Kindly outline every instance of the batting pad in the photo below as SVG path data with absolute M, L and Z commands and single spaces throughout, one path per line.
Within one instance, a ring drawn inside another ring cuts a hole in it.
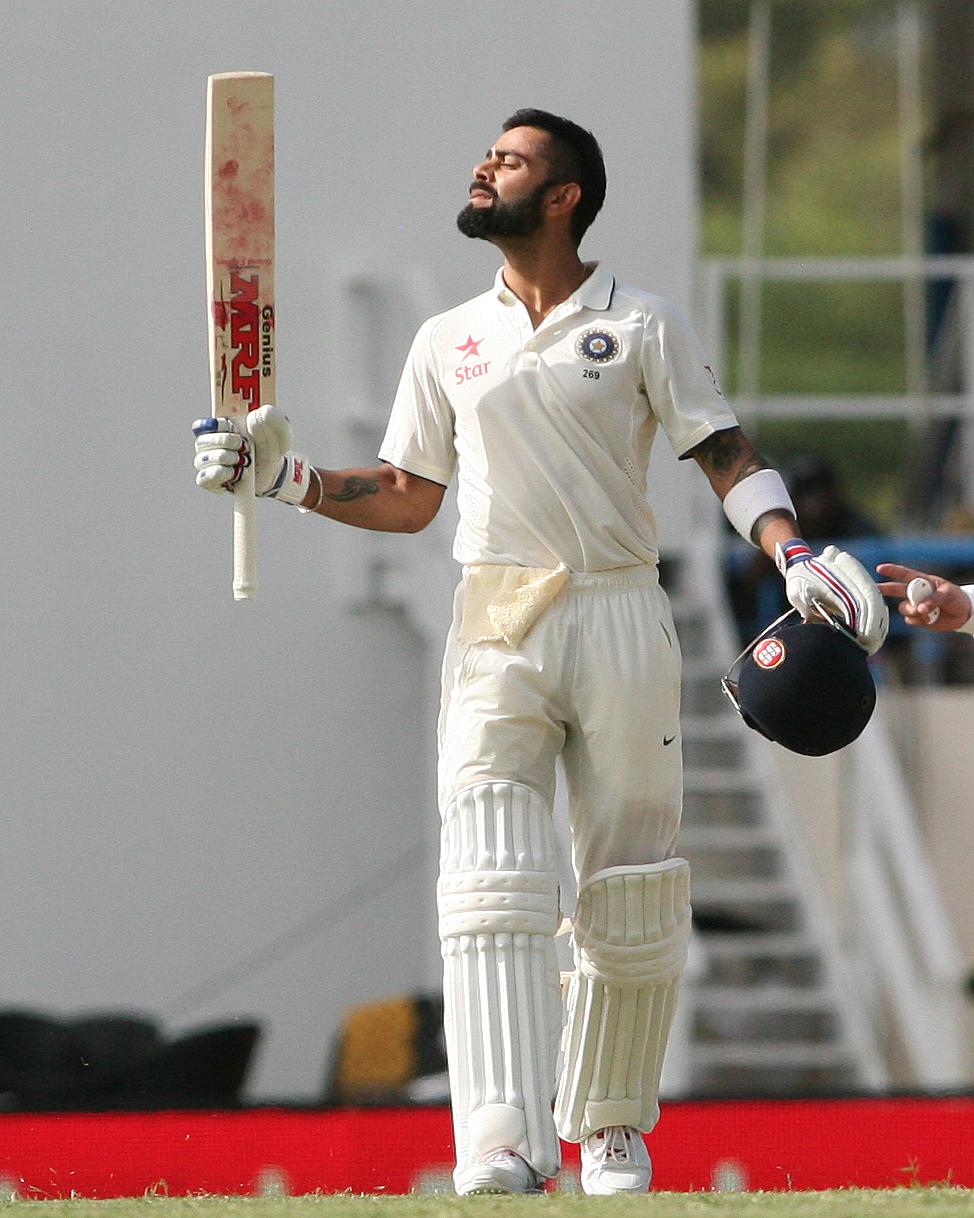
M 596 873 L 580 892 L 574 922 L 575 973 L 570 979 L 562 1075 L 554 1108 L 558 1134 L 567 1141 L 578 1142 L 596 1130 L 614 1125 L 628 1125 L 648 1132 L 657 1122 L 659 1080 L 690 935 L 689 865 L 685 859 L 675 858 L 649 865 L 611 868 Z
M 560 1153 L 551 1112 L 562 1013 L 553 936 L 559 919 L 554 842 L 549 808 L 541 796 L 521 784 L 492 782 L 469 787 L 455 797 L 444 813 L 438 891 L 439 928 L 444 964 L 444 1014 L 457 1152 L 457 1174 L 480 1156 L 499 1147 L 517 1151 L 541 1176 L 552 1177 L 560 1167 Z

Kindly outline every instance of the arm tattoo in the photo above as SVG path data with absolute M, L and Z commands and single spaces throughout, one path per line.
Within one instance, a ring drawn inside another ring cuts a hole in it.
M 334 494 L 329 494 L 325 497 L 337 502 L 348 502 L 365 496 L 378 494 L 380 489 L 378 481 L 354 475 L 345 479 L 342 490 Z
M 770 468 L 769 464 L 753 447 L 738 426 L 715 432 L 695 447 L 692 453 L 706 473 L 727 475 L 733 473 L 732 486 L 759 470 Z

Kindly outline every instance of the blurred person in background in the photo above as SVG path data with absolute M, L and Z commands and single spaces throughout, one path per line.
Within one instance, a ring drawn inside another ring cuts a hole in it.
M 881 530 L 875 521 L 865 514 L 846 497 L 835 467 L 820 455 L 807 454 L 798 457 L 792 464 L 788 480 L 788 488 L 795 506 L 798 522 L 806 539 L 825 542 L 880 534 Z

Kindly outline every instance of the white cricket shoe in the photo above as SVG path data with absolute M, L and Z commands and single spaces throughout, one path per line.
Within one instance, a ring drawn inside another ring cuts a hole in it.
M 588 1135 L 581 1143 L 581 1181 L 583 1192 L 589 1195 L 613 1195 L 623 1193 L 647 1193 L 652 1175 L 651 1160 L 641 1133 L 631 1126 L 610 1126 Z
M 485 1154 L 469 1167 L 455 1174 L 454 1181 L 457 1194 L 463 1196 L 494 1194 L 530 1194 L 543 1192 L 543 1180 L 521 1156 L 511 1150 L 499 1149 Z

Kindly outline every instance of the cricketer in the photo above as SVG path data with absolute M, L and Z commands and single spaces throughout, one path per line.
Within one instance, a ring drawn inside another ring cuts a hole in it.
M 596 137 L 571 121 L 537 109 L 513 113 L 476 167 L 457 223 L 462 235 L 494 244 L 504 260 L 488 290 L 422 324 L 409 351 L 376 466 L 335 471 L 292 451 L 291 425 L 278 407 L 263 405 L 242 425 L 212 418 L 196 422 L 195 480 L 203 489 L 229 492 L 252 461 L 257 494 L 360 528 L 414 533 L 432 520 L 454 475 L 458 478 L 459 521 L 453 553 L 462 570 L 444 660 L 438 739 L 441 848 L 438 904 L 458 1194 L 539 1192 L 560 1168 L 559 1138 L 581 1144 L 583 1189 L 590 1194 L 644 1193 L 650 1186 L 651 1162 L 643 1137 L 658 1121 L 658 1084 L 690 931 L 689 864 L 673 854 L 681 816 L 680 651 L 667 596 L 659 584 L 657 532 L 646 494 L 650 449 L 660 428 L 677 457 L 698 463 L 738 533 L 777 560 L 790 604 L 807 620 L 826 609 L 869 655 L 883 643 L 889 618 L 872 578 L 852 557 L 831 547 L 818 557 L 803 543 L 785 484 L 745 437 L 691 328 L 667 301 L 626 283 L 602 262 L 581 260 L 578 246 L 602 206 L 607 181 Z M 560 911 L 551 820 L 558 755 L 566 773 L 578 899 L 573 918 L 574 969 L 564 1014 L 553 942 Z

